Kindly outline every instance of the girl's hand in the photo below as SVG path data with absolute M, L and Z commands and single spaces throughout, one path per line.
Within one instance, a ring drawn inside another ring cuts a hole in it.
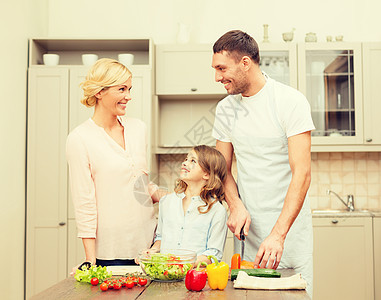
M 156 248 L 154 247 L 152 248 L 146 249 L 141 252 L 143 256 L 144 255 L 158 253 L 160 250 L 160 248 Z M 138 257 L 134 259 L 135 263 L 138 264 L 139 264 L 139 259 Z

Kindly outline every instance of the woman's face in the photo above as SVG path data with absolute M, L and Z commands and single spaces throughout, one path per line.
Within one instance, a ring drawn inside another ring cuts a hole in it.
M 198 158 L 196 153 L 192 150 L 193 151 L 189 152 L 186 158 L 182 163 L 180 174 L 180 179 L 188 183 L 189 181 L 198 182 L 203 180 L 207 180 L 209 176 L 205 171 L 203 171 L 198 162 Z
M 131 95 L 132 81 L 130 77 L 126 82 L 120 85 L 110 87 L 101 91 L 99 94 L 98 100 L 96 105 L 101 107 L 103 111 L 109 112 L 113 115 L 119 116 L 121 115 L 125 115 L 127 102 L 131 100 Z

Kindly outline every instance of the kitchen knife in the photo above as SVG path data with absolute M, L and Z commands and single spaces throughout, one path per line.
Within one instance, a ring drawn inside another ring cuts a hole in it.
M 245 242 L 244 227 L 242 227 L 240 232 L 241 246 L 241 260 L 244 260 L 244 254 L 245 246 Z

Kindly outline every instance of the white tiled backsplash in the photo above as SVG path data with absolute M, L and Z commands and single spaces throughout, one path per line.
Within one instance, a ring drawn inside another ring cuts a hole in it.
M 345 200 L 347 194 L 353 194 L 355 201 L 355 207 L 359 209 L 381 209 L 381 152 L 343 152 L 325 152 L 323 153 L 312 153 L 311 162 L 312 178 L 309 193 L 312 209 L 340 209 L 344 208 L 343 204 L 333 195 L 330 196 L 325 192 L 329 189 L 337 193 Z M 159 184 L 173 191 L 176 179 L 178 178 L 182 160 L 185 158 L 186 154 L 168 154 L 164 155 L 160 155 L 159 174 Z M 236 165 L 234 160 L 232 168 L 233 176 L 236 174 Z

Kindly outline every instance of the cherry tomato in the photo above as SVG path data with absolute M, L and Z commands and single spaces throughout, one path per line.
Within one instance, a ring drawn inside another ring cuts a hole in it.
M 145 278 L 139 278 L 139 283 L 138 281 L 139 285 L 143 286 L 147 284 L 147 279 Z
M 107 291 L 108 289 L 108 284 L 104 282 L 100 285 L 100 289 L 103 291 Z
M 127 281 L 126 283 L 126 287 L 129 288 L 129 289 L 134 287 L 135 285 L 136 284 L 132 281 Z
M 98 285 L 99 281 L 98 278 L 94 277 L 92 278 L 91 279 L 91 284 L 94 286 Z
M 121 288 L 121 284 L 119 282 L 115 282 L 113 286 L 114 289 L 117 290 Z

